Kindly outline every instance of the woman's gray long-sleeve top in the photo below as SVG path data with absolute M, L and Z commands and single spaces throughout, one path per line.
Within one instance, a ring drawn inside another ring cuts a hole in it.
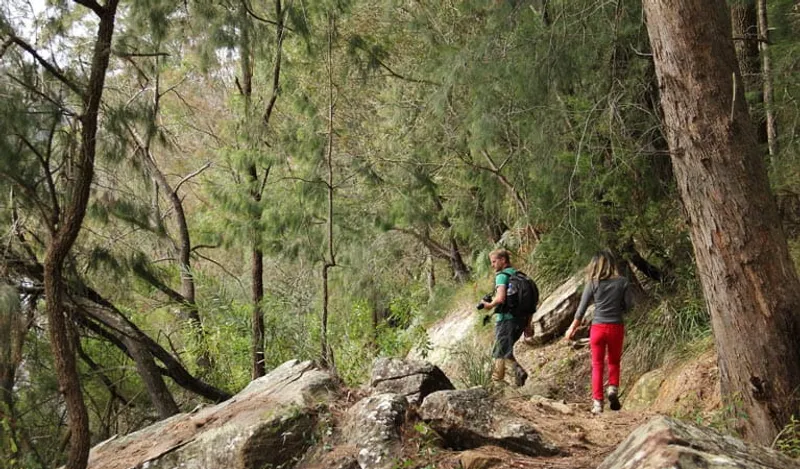
M 632 307 L 632 294 L 629 280 L 621 276 L 598 281 L 594 280 L 587 282 L 582 295 L 581 301 L 576 312 L 574 319 L 580 321 L 593 300 L 595 306 L 595 310 L 592 324 L 614 324 L 623 323 L 623 314 Z

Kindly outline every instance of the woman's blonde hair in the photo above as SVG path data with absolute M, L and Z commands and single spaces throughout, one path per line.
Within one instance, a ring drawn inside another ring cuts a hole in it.
M 587 280 L 592 280 L 596 281 L 603 280 L 616 276 L 619 276 L 619 274 L 614 256 L 609 251 L 601 251 L 594 255 L 594 256 L 586 269 L 586 274 Z

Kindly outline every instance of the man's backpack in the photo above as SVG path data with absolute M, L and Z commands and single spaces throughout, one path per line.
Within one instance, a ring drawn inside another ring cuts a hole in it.
M 506 306 L 505 311 L 516 317 L 522 317 L 529 316 L 534 314 L 539 300 L 539 291 L 534 281 L 522 272 L 517 271 L 515 274 L 509 274 L 509 282 L 505 302 Z

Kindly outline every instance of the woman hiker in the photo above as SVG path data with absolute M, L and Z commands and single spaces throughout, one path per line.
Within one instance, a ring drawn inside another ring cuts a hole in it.
M 608 356 L 608 383 L 607 394 L 611 410 L 621 410 L 621 404 L 619 400 L 620 364 L 623 347 L 624 332 L 623 315 L 632 307 L 632 289 L 627 278 L 619 274 L 614 257 L 605 250 L 595 255 L 586 270 L 586 284 L 574 320 L 565 335 L 568 340 L 572 340 L 589 305 L 594 302 L 595 310 L 590 331 L 590 344 L 592 360 L 592 396 L 593 402 L 591 412 L 596 415 L 603 411 L 604 403 L 603 382 L 605 357 Z

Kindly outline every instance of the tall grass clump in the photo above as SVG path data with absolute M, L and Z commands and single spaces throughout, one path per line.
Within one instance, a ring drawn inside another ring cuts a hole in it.
M 684 297 L 663 297 L 653 308 L 647 309 L 647 305 L 642 305 L 640 314 L 632 317 L 626 325 L 626 341 L 624 355 L 627 367 L 631 372 L 628 376 L 635 377 L 665 364 L 668 360 L 684 356 L 694 350 L 691 345 L 711 336 L 710 318 L 702 297 L 698 296 L 688 296 Z

